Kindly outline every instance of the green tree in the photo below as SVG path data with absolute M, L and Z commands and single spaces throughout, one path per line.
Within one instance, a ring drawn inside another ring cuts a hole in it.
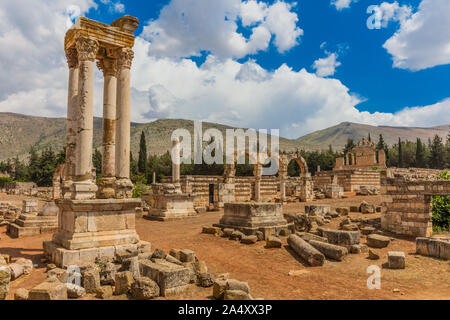
M 417 138 L 416 145 L 416 147 L 415 166 L 419 168 L 425 168 L 426 164 L 424 145 L 422 143 L 420 138 Z
M 400 138 L 398 140 L 398 167 L 400 168 L 404 167 L 403 156 L 402 146 L 402 142 Z
M 436 169 L 443 169 L 445 165 L 445 158 L 444 146 L 442 142 L 442 138 L 437 135 L 435 135 L 431 144 L 430 149 L 430 167 Z
M 147 169 L 147 153 L 146 138 L 145 133 L 146 132 L 142 131 L 140 139 L 140 147 L 138 157 L 138 169 L 139 173 L 146 175 Z
M 102 156 L 101 152 L 97 149 L 95 149 L 93 155 L 93 165 L 96 171 L 97 178 L 99 178 L 101 176 L 102 168 Z
M 432 200 L 432 216 L 433 230 L 437 232 L 446 231 L 450 231 L 450 196 L 435 196 Z M 450 174 L 445 170 L 439 174 L 438 179 L 441 180 L 450 180 Z

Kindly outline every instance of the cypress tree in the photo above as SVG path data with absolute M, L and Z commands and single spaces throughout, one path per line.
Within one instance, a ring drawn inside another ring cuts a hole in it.
M 146 140 L 145 133 L 146 132 L 142 131 L 140 139 L 140 146 L 138 158 L 138 169 L 139 173 L 141 173 L 145 174 L 146 173 L 147 165 L 146 167 L 147 159 L 147 153 Z
M 403 158 L 402 143 L 400 137 L 398 140 L 398 167 L 401 168 L 403 167 Z
M 420 168 L 424 168 L 425 166 L 425 156 L 424 147 L 422 143 L 420 138 L 417 138 L 416 147 L 416 161 L 415 163 L 416 167 Z

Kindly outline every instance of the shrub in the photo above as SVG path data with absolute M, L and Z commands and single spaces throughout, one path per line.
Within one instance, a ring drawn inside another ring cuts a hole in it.
M 5 184 L 11 182 L 13 182 L 13 179 L 9 177 L 0 177 L 0 188 L 4 188 Z
M 448 231 L 450 230 L 450 196 L 435 196 L 432 200 L 432 216 L 433 230 L 437 232 Z M 439 174 L 438 179 L 443 180 L 450 180 L 450 174 L 445 170 Z

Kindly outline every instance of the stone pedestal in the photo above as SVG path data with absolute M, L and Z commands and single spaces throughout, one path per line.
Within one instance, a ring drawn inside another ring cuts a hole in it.
M 194 210 L 194 206 L 193 199 L 189 194 L 181 194 L 176 193 L 172 194 L 156 194 L 148 196 L 148 200 L 151 204 L 151 208 L 147 216 L 144 217 L 147 219 L 154 220 L 163 221 L 186 218 L 193 217 L 197 216 L 197 212 Z
M 325 194 L 327 198 L 335 199 L 339 199 L 343 197 L 344 193 L 344 191 L 343 187 L 341 187 L 338 185 L 333 184 L 325 186 Z
M 235 202 L 235 184 L 233 183 L 220 183 L 218 187 L 218 202 L 215 204 L 217 208 L 223 208 L 225 203 L 230 203 Z
M 52 241 L 44 242 L 44 251 L 53 263 L 61 267 L 72 265 L 81 265 L 94 262 L 96 257 L 102 256 L 113 257 L 117 251 L 129 248 L 134 250 L 140 247 L 149 248 L 149 244 L 140 241 L 135 229 L 135 208 L 141 205 L 141 199 L 119 199 L 97 200 L 70 200 L 62 199 L 55 202 L 59 208 L 59 225 L 58 230 L 54 235 Z
M 280 230 L 289 229 L 292 224 L 287 222 L 284 217 L 281 203 L 225 203 L 224 210 L 224 214 L 218 224 L 213 225 L 222 228 L 231 228 L 239 230 L 248 235 L 257 233 L 256 231 L 268 232 L 271 234 L 278 234 Z

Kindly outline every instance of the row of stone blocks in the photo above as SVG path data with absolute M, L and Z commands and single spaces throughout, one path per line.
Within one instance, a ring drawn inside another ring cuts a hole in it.
M 429 256 L 446 260 L 450 260 L 450 239 L 441 239 L 435 238 L 417 237 L 416 240 L 416 253 L 422 255 Z

